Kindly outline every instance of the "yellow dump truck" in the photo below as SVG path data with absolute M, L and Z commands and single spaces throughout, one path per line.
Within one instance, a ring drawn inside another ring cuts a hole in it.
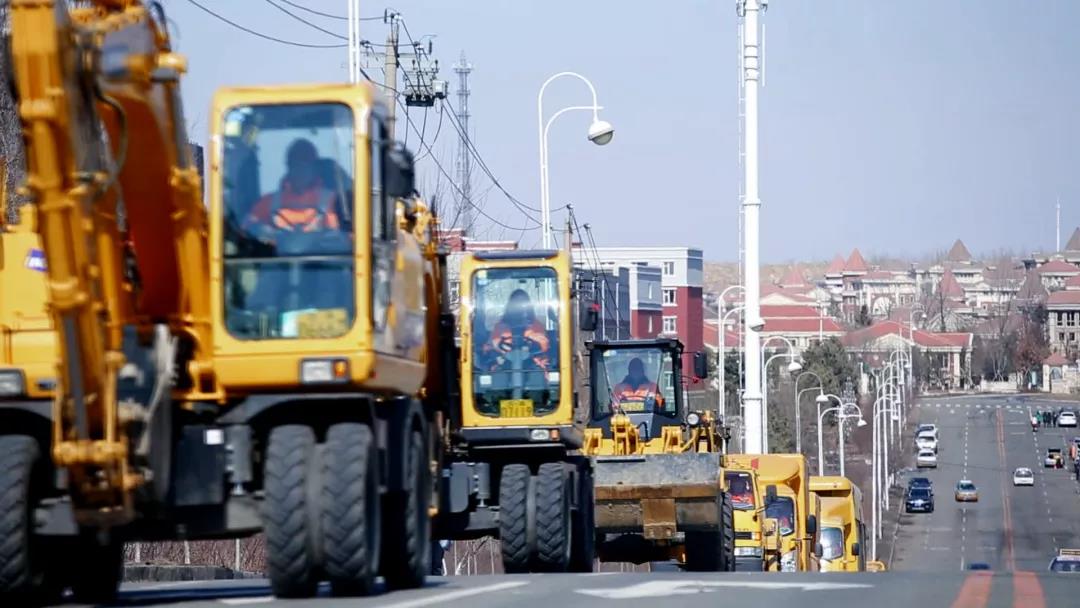
M 779 571 L 781 537 L 777 532 L 777 520 L 768 518 L 765 511 L 770 498 L 757 473 L 758 459 L 754 456 L 739 454 L 726 454 L 724 458 L 725 486 L 731 496 L 734 512 L 736 571 Z
M 641 563 L 673 560 L 694 571 L 725 571 L 734 569 L 734 519 L 731 498 L 724 489 L 721 449 L 722 428 L 708 412 L 690 411 L 683 392 L 682 343 L 673 339 L 646 340 L 596 341 L 587 344 L 590 361 L 591 395 L 589 427 L 586 431 L 584 452 L 593 457 L 595 469 L 595 516 L 600 560 Z M 695 355 L 693 374 L 700 379 L 707 374 L 704 357 Z
M 847 478 L 838 476 L 812 476 L 810 480 L 810 491 L 819 497 L 822 505 L 820 540 L 822 546 L 821 563 L 821 570 L 835 572 L 866 571 L 866 562 L 863 550 L 865 546 L 865 525 L 863 521 L 861 508 L 862 496 L 858 487 Z
M 766 516 L 777 520 L 781 541 L 780 572 L 818 571 L 820 552 L 818 522 L 821 501 L 811 496 L 805 456 L 797 454 L 754 455 L 758 460 L 759 483 L 765 484 L 767 493 L 771 494 L 775 491 L 776 498 L 766 503 Z M 768 486 L 774 486 L 775 490 L 770 490 Z

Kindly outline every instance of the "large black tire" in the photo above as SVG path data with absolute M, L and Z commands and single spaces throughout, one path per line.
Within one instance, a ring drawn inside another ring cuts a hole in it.
M 367 595 L 373 591 L 379 564 L 381 534 L 378 455 L 371 427 L 361 423 L 341 423 L 331 426 L 327 434 L 322 471 L 322 524 L 325 555 L 325 570 L 335 595 Z
M 734 509 L 730 494 L 725 493 L 723 497 L 723 502 L 721 511 L 722 523 L 721 533 L 725 550 L 726 562 L 725 566 L 721 571 L 735 571 L 736 567 L 735 547 Z
M 68 574 L 71 578 L 71 588 L 76 601 L 80 603 L 97 604 L 111 603 L 116 599 L 123 573 L 123 544 L 119 539 L 111 538 L 103 544 L 97 540 L 92 532 L 85 532 L 75 543 L 76 548 L 75 553 L 76 557 L 72 563 L 76 566 Z
M 539 469 L 536 484 L 536 570 L 543 572 L 565 572 L 569 566 L 571 554 L 571 525 L 570 492 L 567 469 L 562 462 L 542 464 Z
M 318 561 L 316 546 L 315 518 L 311 514 L 309 481 L 315 472 L 315 436 L 312 428 L 301 425 L 284 425 L 274 428 L 270 433 L 264 470 L 264 482 L 265 496 L 263 508 L 264 531 L 267 545 L 267 570 L 273 592 L 278 597 L 306 598 L 315 595 L 318 582 Z
M 686 531 L 686 570 L 698 572 L 716 572 L 734 570 L 734 560 L 733 516 L 730 499 L 726 493 L 716 499 L 717 512 L 719 525 L 716 531 Z
M 31 437 L 22 435 L 0 436 L 0 599 L 4 605 L 17 605 L 30 602 L 43 581 L 44 573 L 32 544 L 33 536 L 32 517 L 34 502 L 32 495 L 34 466 L 41 455 L 36 440 Z
M 580 503 L 577 510 L 573 513 L 571 536 L 572 543 L 569 570 L 573 572 L 592 572 L 594 567 L 596 550 L 596 543 L 594 499 L 594 486 L 592 474 L 588 468 L 584 468 L 579 472 L 580 498 Z
M 502 468 L 499 492 L 499 527 L 503 565 L 505 573 L 527 573 L 529 569 L 532 550 L 528 530 L 528 508 L 533 488 L 531 473 L 527 465 L 519 464 L 510 464 Z
M 423 433 L 415 429 L 410 435 L 410 441 L 407 447 L 404 492 L 390 494 L 385 497 L 383 515 L 385 534 L 382 545 L 382 573 L 389 589 L 417 588 L 422 586 L 431 563 L 431 523 L 428 510 L 431 499 L 432 486 L 427 447 Z

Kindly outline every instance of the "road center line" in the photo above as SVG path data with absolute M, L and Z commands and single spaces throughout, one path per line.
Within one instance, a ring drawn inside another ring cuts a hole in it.
M 1006 566 L 1009 571 L 1015 570 L 1015 557 L 1011 516 L 1011 507 L 1009 495 L 1004 475 L 1001 475 L 1001 490 L 1002 494 L 1004 535 L 1006 543 Z M 995 410 L 995 420 L 998 450 L 1001 470 L 1006 471 L 1006 462 L 1004 440 L 1004 434 L 1001 410 Z
M 528 581 L 511 581 L 480 587 L 464 589 L 393 603 L 383 604 L 381 608 L 416 608 L 439 605 L 443 603 L 477 595 L 497 592 L 529 585 Z

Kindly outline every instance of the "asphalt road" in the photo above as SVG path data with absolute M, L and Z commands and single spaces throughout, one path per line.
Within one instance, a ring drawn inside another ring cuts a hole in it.
M 929 400 L 916 406 L 917 421 L 939 424 L 939 467 L 910 473 L 929 477 L 935 485 L 935 512 L 901 514 L 891 566 L 893 570 L 929 572 L 961 571 L 976 562 L 988 564 L 994 571 L 1019 571 L 1044 572 L 1059 548 L 1080 548 L 1080 486 L 1074 481 L 1068 461 L 1066 469 L 1045 469 L 1042 465 L 1046 447 L 1061 447 L 1067 455 L 1066 441 L 1079 434 L 1080 430 L 1069 428 L 1041 428 L 1033 434 L 1029 423 L 1032 409 L 1058 407 L 1061 402 L 1049 402 L 1017 397 L 976 397 Z M 979 491 L 978 503 L 956 503 L 953 493 L 959 479 L 972 479 Z M 1012 470 L 1021 466 L 1030 467 L 1036 475 L 1034 487 L 1013 487 Z M 912 459 L 913 449 L 909 445 L 905 456 Z
M 513 576 L 431 577 L 424 589 L 380 594 L 365 598 L 332 598 L 325 586 L 316 601 L 287 602 L 273 599 L 265 580 L 158 583 L 124 585 L 120 606 L 168 606 L 201 607 L 303 605 L 331 608 L 342 607 L 418 608 L 428 606 L 455 608 L 585 606 L 702 606 L 733 605 L 763 608 L 798 605 L 863 608 L 874 605 L 973 608 L 992 606 L 1033 608 L 1080 605 L 1078 575 L 1049 574 L 1045 568 L 1058 547 L 1080 547 L 1080 488 L 1067 471 L 1041 468 L 1046 446 L 1063 446 L 1079 429 L 1042 429 L 1033 437 L 1029 422 L 1029 409 L 1050 405 L 1030 400 L 982 397 L 929 400 L 916 408 L 916 419 L 935 422 L 940 426 L 941 447 L 938 470 L 923 471 L 935 483 L 937 508 L 933 514 L 903 514 L 891 534 L 895 534 L 891 572 L 851 574 L 777 574 L 743 573 L 705 574 L 673 572 Z M 973 479 L 981 493 L 978 503 L 954 503 L 954 484 L 961 478 Z M 1036 486 L 1015 488 L 1011 484 L 1012 470 L 1024 465 L 1036 472 Z M 988 563 L 992 571 L 973 572 L 966 569 L 974 562 Z M 904 455 L 912 459 L 910 445 Z

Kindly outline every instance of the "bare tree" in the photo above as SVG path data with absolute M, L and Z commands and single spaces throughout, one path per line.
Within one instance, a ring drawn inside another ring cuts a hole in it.
M 0 157 L 5 165 L 3 191 L 7 194 L 4 206 L 8 220 L 14 220 L 14 212 L 22 201 L 15 195 L 16 187 L 23 182 L 25 175 L 25 156 L 17 107 L 12 92 L 14 85 L 9 78 L 12 72 L 11 61 L 7 45 L 0 45 L 0 110 Z M 0 32 L 6 40 L 10 33 L 10 0 L 0 0 Z

